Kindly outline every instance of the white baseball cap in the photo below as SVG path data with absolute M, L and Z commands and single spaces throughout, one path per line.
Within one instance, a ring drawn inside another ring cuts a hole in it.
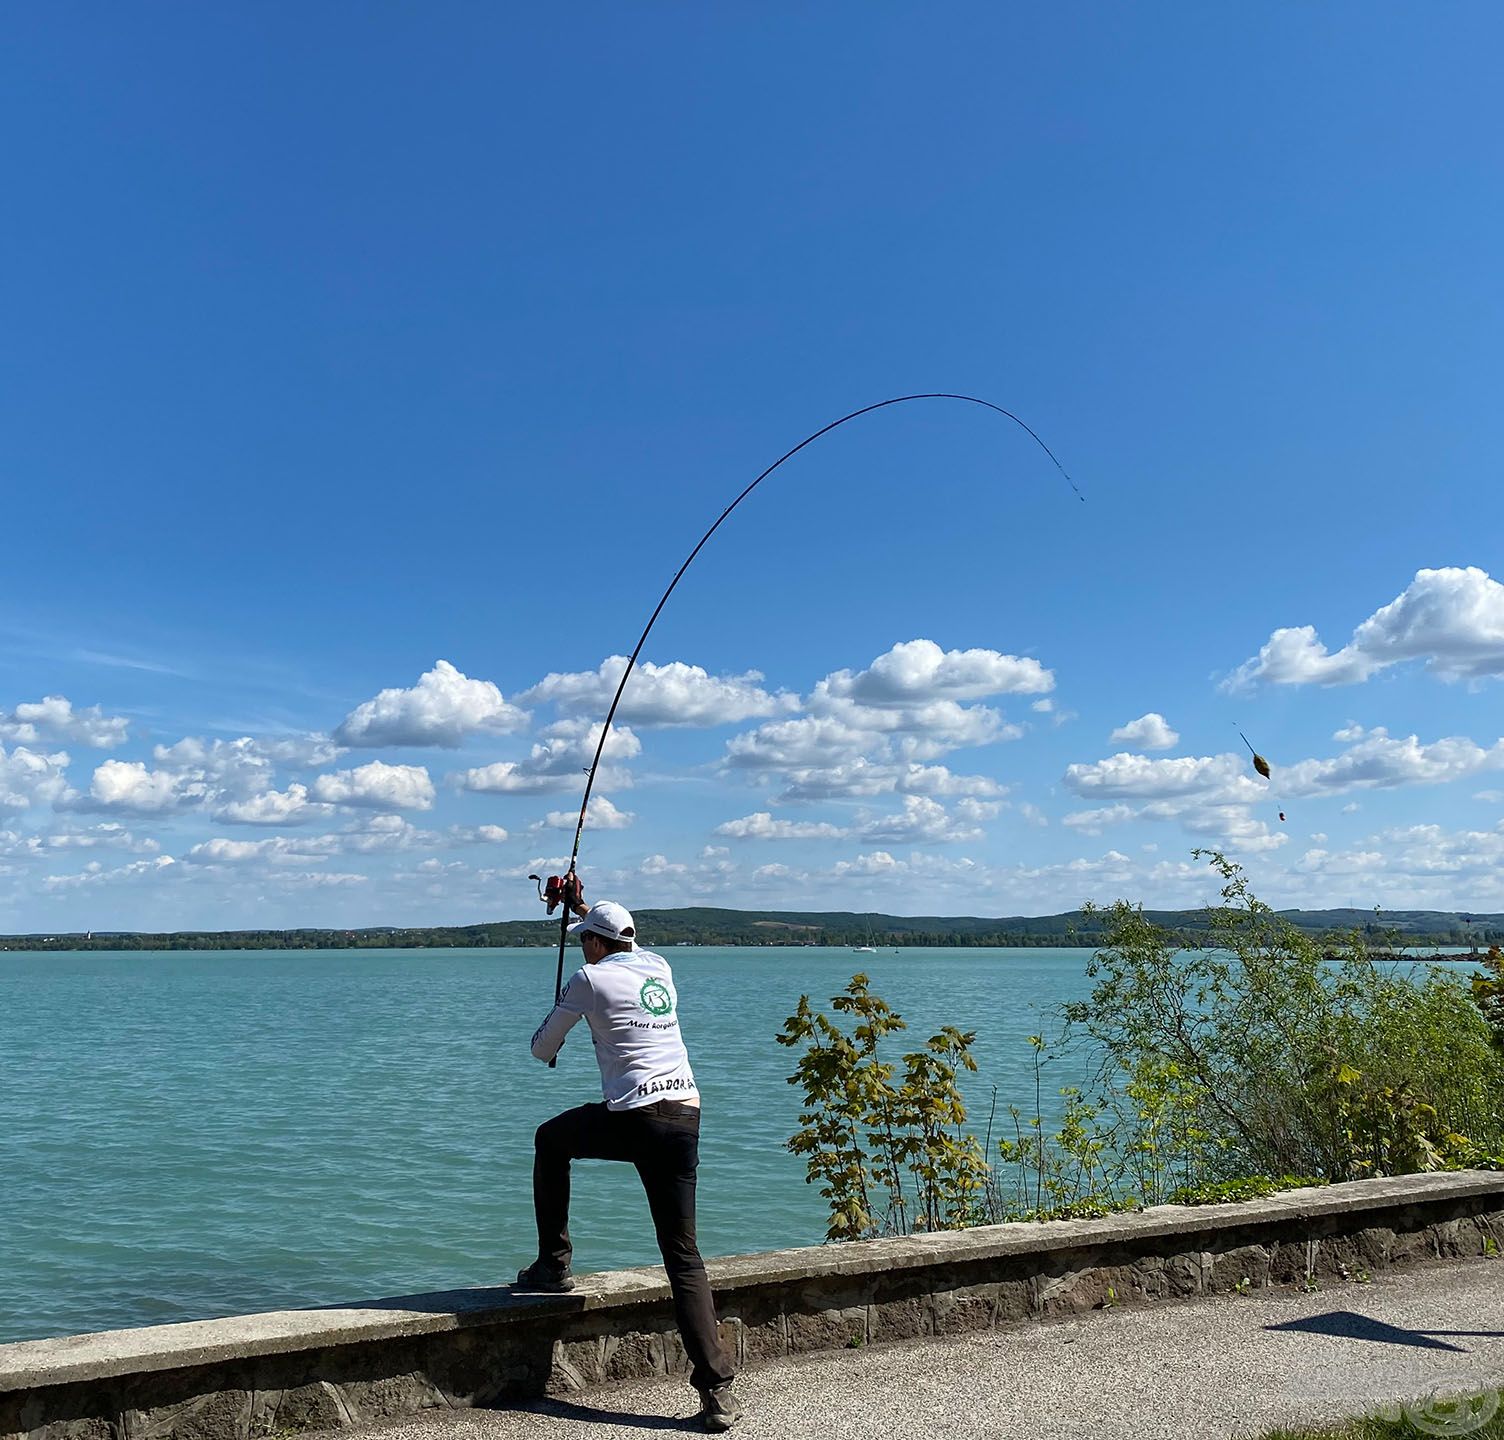
M 631 913 L 620 904 L 609 901 L 601 901 L 594 905 L 582 919 L 569 927 L 569 934 L 574 935 L 580 932 L 588 932 L 612 940 L 626 939 L 635 943 L 635 926 Z

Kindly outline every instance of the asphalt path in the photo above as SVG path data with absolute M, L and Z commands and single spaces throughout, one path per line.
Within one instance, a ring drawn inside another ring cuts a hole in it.
M 834 1437 L 1088 1437 L 1092 1440 L 1210 1440 L 1257 1435 L 1276 1424 L 1338 1418 L 1457 1391 L 1492 1392 L 1504 1383 L 1504 1260 L 1432 1264 L 1309 1293 L 1291 1289 L 1134 1306 L 971 1336 L 899 1343 L 776 1361 L 748 1371 L 736 1382 L 746 1415 L 732 1433 L 741 1440 L 830 1440 Z M 657 1380 L 592 1389 L 572 1401 L 541 1401 L 519 1409 L 444 1411 L 341 1433 L 390 1440 L 599 1440 L 696 1430 L 697 1396 L 680 1380 Z M 1462 1433 L 1443 1400 L 1410 1411 L 1417 1435 Z

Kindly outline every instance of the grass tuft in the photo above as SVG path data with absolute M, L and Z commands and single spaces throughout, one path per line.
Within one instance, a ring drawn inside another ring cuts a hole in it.
M 1417 1409 L 1414 1414 L 1403 1413 L 1394 1419 L 1388 1414 L 1377 1414 L 1329 1426 L 1278 1428 L 1262 1433 L 1257 1440 L 1423 1440 L 1427 1436 L 1468 1436 L 1470 1440 L 1504 1440 L 1504 1405 L 1499 1404 L 1494 1392 L 1482 1391 L 1472 1404 L 1473 1411 L 1481 1419 L 1483 1414 L 1494 1412 L 1475 1428 L 1469 1428 L 1463 1411 L 1455 1406 L 1441 1406 L 1427 1412 Z

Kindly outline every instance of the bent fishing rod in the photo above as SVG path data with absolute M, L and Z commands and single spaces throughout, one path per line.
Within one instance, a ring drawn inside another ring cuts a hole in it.
M 745 487 L 710 526 L 681 565 L 652 612 L 628 660 L 603 723 L 588 774 L 566 875 L 548 877 L 546 891 L 540 876 L 528 876 L 540 883 L 540 893 L 551 915 L 555 905 L 562 905 L 555 994 L 556 1005 L 561 995 L 570 916 L 582 893 L 577 874 L 577 863 L 591 795 L 611 726 L 630 676 L 657 619 L 690 565 L 724 522 L 763 481 L 795 455 L 826 434 L 862 416 L 892 406 L 923 400 L 961 401 L 993 411 L 1020 426 L 1046 454 L 1080 501 L 1086 499 L 1049 447 L 1029 425 L 1013 413 L 989 401 L 971 395 L 946 392 L 930 392 L 894 397 L 854 410 L 808 436 L 778 458 Z

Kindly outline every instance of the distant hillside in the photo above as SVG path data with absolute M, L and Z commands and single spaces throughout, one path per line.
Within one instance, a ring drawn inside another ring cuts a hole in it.
M 639 932 L 645 944 L 887 946 L 1094 946 L 1103 940 L 1102 917 L 1087 918 L 1078 911 L 1039 917 L 892 916 L 874 912 L 786 912 L 693 907 L 637 910 Z M 29 950 L 457 948 L 553 945 L 557 943 L 558 921 L 539 918 L 450 927 L 177 932 L 170 934 L 101 932 L 0 937 L 0 949 Z M 1328 935 L 1360 930 L 1372 940 L 1431 945 L 1494 944 L 1504 942 L 1504 915 L 1465 912 L 1332 910 L 1280 912 L 1281 916 L 1309 933 Z M 1206 932 L 1206 910 L 1144 912 L 1155 924 L 1189 938 Z

